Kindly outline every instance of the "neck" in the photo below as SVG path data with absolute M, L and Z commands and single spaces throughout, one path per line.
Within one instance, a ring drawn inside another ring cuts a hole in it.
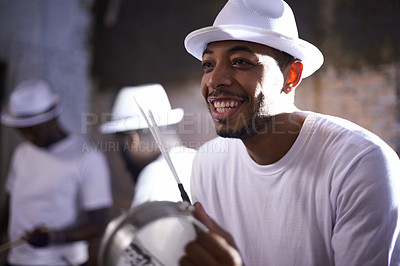
M 246 147 L 249 154 L 255 162 L 261 165 L 265 165 L 272 164 L 278 161 L 290 150 L 297 138 L 307 115 L 307 114 L 300 112 L 295 112 L 291 113 L 284 113 L 274 116 L 270 122 L 268 133 L 259 134 L 252 138 L 247 140 L 243 140 L 243 142 Z
M 56 123 L 52 129 L 49 129 L 49 134 L 45 144 L 44 147 L 48 147 L 64 139 L 68 134 L 57 124 Z

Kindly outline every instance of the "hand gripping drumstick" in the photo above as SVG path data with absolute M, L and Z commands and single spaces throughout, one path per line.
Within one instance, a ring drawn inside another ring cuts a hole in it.
M 190 200 L 178 176 L 174 166 L 168 152 L 165 148 L 162 142 L 161 133 L 152 113 L 150 109 L 148 112 L 149 112 L 149 116 L 152 123 L 150 123 L 150 122 L 143 110 L 134 97 L 135 102 L 143 116 L 160 150 L 168 165 L 171 170 L 174 177 L 178 185 L 179 190 L 181 194 L 182 200 L 190 203 Z

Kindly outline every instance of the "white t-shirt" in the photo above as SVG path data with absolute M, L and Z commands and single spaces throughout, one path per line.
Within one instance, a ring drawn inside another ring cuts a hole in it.
M 399 243 L 400 217 L 400 160 L 392 149 L 376 136 L 352 123 L 338 118 L 310 113 L 307 118 L 297 139 L 287 154 L 276 163 L 269 165 L 258 165 L 251 158 L 241 140 L 217 138 L 208 143 L 198 151 L 193 164 L 192 189 L 193 199 L 202 203 L 206 211 L 223 227 L 232 234 L 246 265 L 256 266 L 260 265 L 355 266 L 400 265 L 400 247 Z
M 181 195 L 176 181 L 166 161 L 161 154 L 157 159 L 145 167 L 139 175 L 137 184 L 135 186 L 134 199 L 133 197 L 132 208 L 148 201 L 168 201 L 177 202 L 182 201 Z M 172 162 L 180 180 L 188 195 L 190 198 L 190 181 L 193 159 L 196 153 L 195 150 L 182 146 L 175 146 L 168 151 Z
M 56 230 L 67 227 L 75 222 L 82 211 L 88 211 L 113 205 L 112 201 L 108 167 L 104 155 L 93 150 L 90 145 L 82 138 L 76 135 L 71 135 L 46 149 L 42 149 L 28 142 L 21 143 L 14 152 L 6 186 L 10 196 L 10 207 L 9 236 L 11 241 L 15 240 L 24 235 L 26 231 L 30 231 L 39 226 L 46 226 Z M 74 264 L 84 263 L 88 258 L 86 241 L 80 241 L 65 244 L 36 248 L 26 243 L 17 246 L 10 251 L 8 260 L 10 264 L 25 265 L 70 265 L 67 261 Z

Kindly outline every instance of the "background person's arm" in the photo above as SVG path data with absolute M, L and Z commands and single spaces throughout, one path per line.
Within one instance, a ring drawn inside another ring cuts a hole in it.
M 38 227 L 31 231 L 26 233 L 25 240 L 30 244 L 37 247 L 41 247 L 46 246 L 52 244 L 58 244 L 62 243 L 78 241 L 83 240 L 88 240 L 94 237 L 101 236 L 105 228 L 110 220 L 110 208 L 103 208 L 101 209 L 93 210 L 85 213 L 86 219 L 61 230 L 54 230 L 54 232 L 51 228 L 43 227 Z

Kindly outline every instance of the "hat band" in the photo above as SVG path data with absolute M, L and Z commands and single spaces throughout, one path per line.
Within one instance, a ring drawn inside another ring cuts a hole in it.
M 35 117 L 46 113 L 51 111 L 57 107 L 57 104 L 55 104 L 51 105 L 51 106 L 40 113 L 32 114 L 23 114 L 15 116 L 16 115 L 11 115 L 15 118 L 22 119 L 25 119 Z

